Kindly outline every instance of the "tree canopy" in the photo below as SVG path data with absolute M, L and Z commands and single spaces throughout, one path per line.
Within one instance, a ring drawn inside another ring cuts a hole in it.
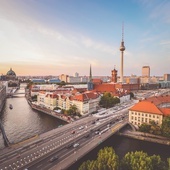
M 166 117 L 164 117 L 162 123 L 161 129 L 162 133 L 163 136 L 170 137 L 170 116 Z
M 97 159 L 95 160 L 89 161 L 91 160 L 89 160 L 85 162 L 80 166 L 79 170 L 118 170 L 119 166 L 119 159 L 112 147 L 106 147 L 103 149 L 101 149 L 98 153 Z
M 79 168 L 79 170 L 169 170 L 170 168 L 170 158 L 167 159 L 167 163 L 166 165 L 164 161 L 162 161 L 159 155 L 154 155 L 150 156 L 146 153 L 142 151 L 130 152 L 128 152 L 120 161 L 119 159 L 112 147 L 106 147 L 103 149 L 99 150 L 98 155 L 96 160 L 92 160 L 92 161 L 89 160 L 83 163 Z
M 106 94 L 105 92 L 101 98 L 100 103 L 99 101 L 100 106 L 104 107 L 105 108 L 109 108 L 114 106 L 115 104 L 120 103 L 120 99 L 116 97 L 115 98 L 112 94 L 111 96 L 111 93 L 106 92 Z

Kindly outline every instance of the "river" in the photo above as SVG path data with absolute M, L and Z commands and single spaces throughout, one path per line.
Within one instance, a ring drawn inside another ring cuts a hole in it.
M 37 111 L 33 110 L 32 109 L 27 102 L 27 101 L 24 94 L 19 94 L 15 97 L 11 98 L 7 98 L 6 103 L 2 112 L 0 115 L 0 119 L 4 127 L 7 136 L 11 144 L 12 143 L 17 143 L 34 136 L 48 131 L 58 127 L 58 126 L 62 124 L 63 125 L 66 123 L 61 120 L 57 119 L 53 117 Z M 4 148 L 5 147 L 2 134 L 0 130 L 0 149 Z M 27 85 L 22 85 L 20 89 L 16 93 L 21 93 L 25 92 L 24 87 Z M 13 108 L 14 109 L 9 109 L 9 104 L 12 104 Z

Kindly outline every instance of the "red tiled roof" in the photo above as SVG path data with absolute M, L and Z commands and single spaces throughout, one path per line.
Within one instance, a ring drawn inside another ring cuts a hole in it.
M 95 99 L 99 97 L 99 94 L 95 92 L 85 92 L 87 93 L 77 94 L 73 97 L 73 100 L 82 101 L 87 101 L 91 99 Z
M 100 79 L 92 79 L 92 82 L 95 84 L 102 84 L 103 81 Z
M 164 116 L 170 116 L 170 108 L 160 108 L 160 109 L 162 112 Z
M 135 111 L 136 111 L 148 113 L 159 114 L 163 114 L 159 108 L 157 108 L 157 106 L 152 102 L 148 101 L 144 100 L 146 101 L 141 101 L 136 104 L 131 108 L 128 110 Z
M 94 90 L 96 90 L 98 92 L 103 92 L 101 93 L 108 92 L 116 92 L 115 85 L 110 83 L 105 83 L 98 85 L 94 85 Z
M 166 95 L 162 96 L 154 96 L 146 99 L 144 100 L 151 101 L 157 106 L 161 104 L 162 103 L 170 103 L 170 95 Z

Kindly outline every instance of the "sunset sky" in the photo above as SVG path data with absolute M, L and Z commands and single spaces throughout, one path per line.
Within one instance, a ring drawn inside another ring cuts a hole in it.
M 52 75 L 57 76 L 61 74 L 73 75 L 77 71 L 80 76 L 89 75 L 90 63 L 92 67 L 92 75 L 111 76 L 111 70 L 115 67 L 118 71 L 118 75 L 120 75 L 120 53 L 119 49 L 122 36 L 122 23 L 124 23 L 124 40 L 126 49 L 124 55 L 124 75 L 127 76 L 134 74 L 140 76 L 142 73 L 142 66 L 149 65 L 151 69 L 151 76 L 163 76 L 163 74 L 170 73 L 170 0 L 0 0 L 0 73 L 5 75 L 11 67 L 18 76 L 27 75 Z

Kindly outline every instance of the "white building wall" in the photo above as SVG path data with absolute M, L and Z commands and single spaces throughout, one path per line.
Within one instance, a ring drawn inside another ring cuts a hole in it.
M 160 126 L 162 123 L 163 115 L 154 114 L 142 112 L 134 111 L 129 111 L 129 122 L 136 126 L 140 126 L 141 124 L 145 123 L 149 124 L 151 122 L 149 121 L 154 121 Z

